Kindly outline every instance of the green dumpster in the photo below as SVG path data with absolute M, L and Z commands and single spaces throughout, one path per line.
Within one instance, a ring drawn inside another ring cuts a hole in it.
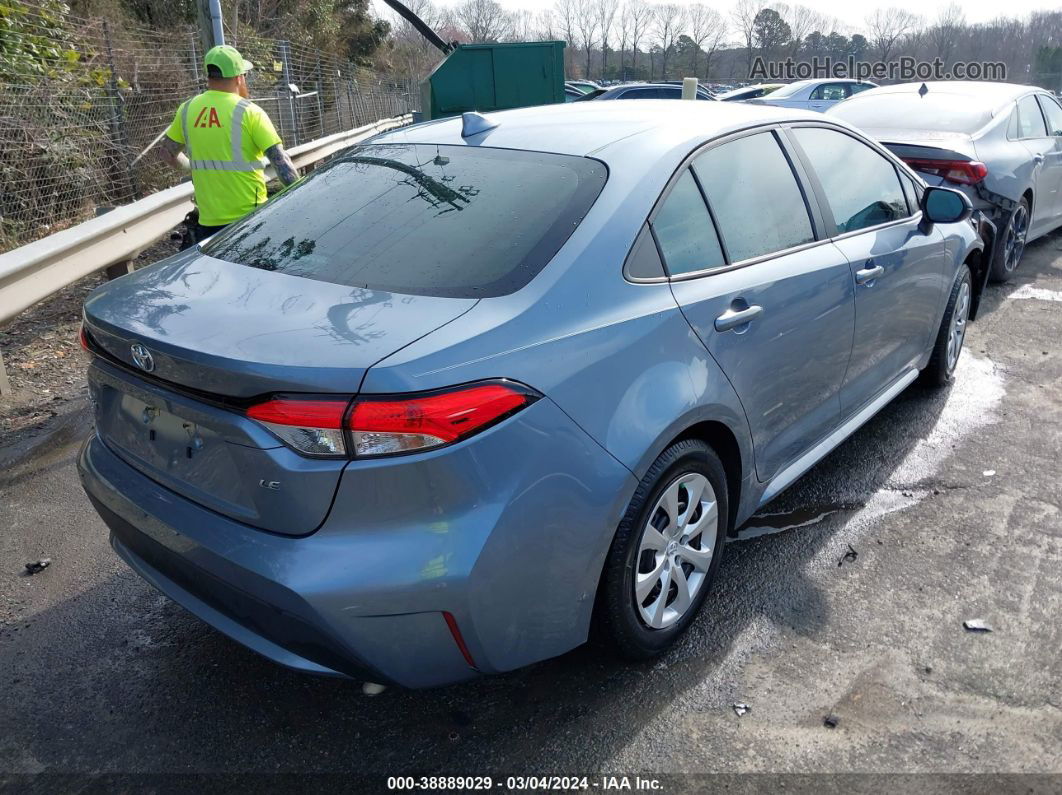
M 563 40 L 496 44 L 480 44 L 460 45 L 439 64 L 422 84 L 422 106 L 424 120 L 456 115 L 468 111 L 489 111 L 564 102 L 564 86 Z

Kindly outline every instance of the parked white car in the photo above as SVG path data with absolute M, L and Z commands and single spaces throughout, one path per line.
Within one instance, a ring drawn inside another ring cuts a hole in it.
M 902 84 L 877 88 L 836 106 L 829 114 L 855 125 L 885 145 L 923 175 L 929 184 L 960 188 L 969 196 L 975 208 L 984 212 L 997 228 L 992 243 L 991 277 L 997 281 L 1009 280 L 1020 261 L 1026 244 L 1062 225 L 1062 105 L 1050 92 L 1032 86 L 1004 83 L 951 81 Z
M 800 81 L 783 86 L 763 97 L 745 100 L 753 104 L 763 104 L 823 112 L 840 102 L 861 92 L 876 88 L 876 84 L 870 82 L 842 79 L 814 79 Z

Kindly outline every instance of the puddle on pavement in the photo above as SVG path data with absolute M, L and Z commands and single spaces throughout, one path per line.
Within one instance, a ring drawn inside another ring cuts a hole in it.
M 814 525 L 837 513 L 858 511 L 864 505 L 860 503 L 837 503 L 839 504 L 808 506 L 788 511 L 762 513 L 754 515 L 738 532 L 737 536 L 731 541 L 743 541 L 758 537 Z
M 743 541 L 762 536 L 813 526 L 837 514 L 845 514 L 845 525 L 868 526 L 883 515 L 915 505 L 931 492 L 917 486 L 937 475 L 944 463 L 963 439 L 976 430 L 998 420 L 998 408 L 1005 394 L 1004 379 L 998 368 L 987 357 L 978 357 L 965 350 L 960 360 L 954 385 L 948 392 L 945 403 L 931 428 L 913 446 L 877 490 L 860 500 L 805 506 L 787 511 L 767 511 L 753 515 L 731 541 Z

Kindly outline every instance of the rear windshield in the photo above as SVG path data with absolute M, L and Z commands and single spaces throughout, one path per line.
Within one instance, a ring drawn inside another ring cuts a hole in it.
M 913 92 L 900 93 L 865 94 L 836 106 L 831 113 L 858 127 L 870 129 L 905 129 L 968 133 L 973 133 L 985 126 L 992 118 L 991 112 L 977 105 L 971 97 L 957 94 L 931 93 L 924 98 Z
M 798 82 L 787 85 L 784 85 L 773 92 L 773 96 L 776 98 L 782 98 L 787 97 L 795 93 L 808 86 L 808 82 Z
M 204 246 L 204 252 L 213 257 L 258 268 L 344 285 L 402 293 L 450 297 L 489 297 L 507 294 L 523 287 L 545 266 L 582 220 L 604 185 L 608 171 L 601 162 L 582 157 L 487 148 L 417 144 L 380 144 L 358 147 L 313 174 Z

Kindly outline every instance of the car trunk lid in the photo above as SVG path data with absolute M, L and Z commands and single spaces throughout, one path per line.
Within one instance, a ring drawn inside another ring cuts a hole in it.
M 85 304 L 85 328 L 98 359 L 89 376 L 99 436 L 132 467 L 177 493 L 222 514 L 267 530 L 296 536 L 312 532 L 326 517 L 346 459 L 310 458 L 294 452 L 260 424 L 246 417 L 245 407 L 278 392 L 356 394 L 366 370 L 376 362 L 465 313 L 476 300 L 404 295 L 347 287 L 225 262 L 197 254 L 185 255 L 111 282 L 94 292 Z

